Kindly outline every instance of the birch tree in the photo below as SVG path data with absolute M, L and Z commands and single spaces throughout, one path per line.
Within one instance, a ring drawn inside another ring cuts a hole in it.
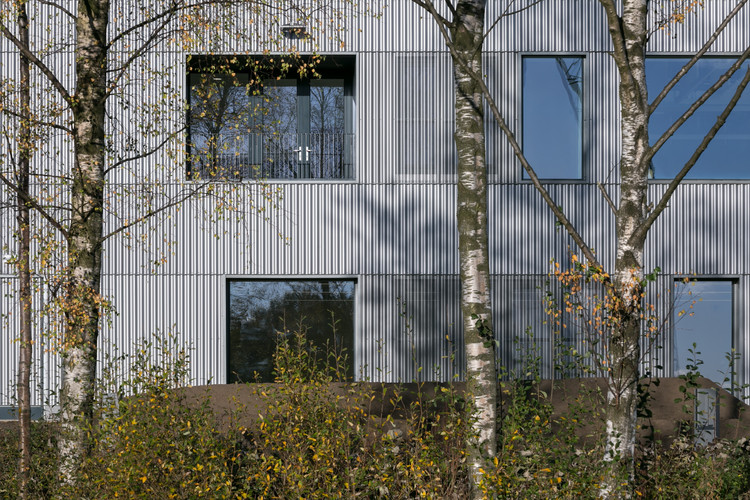
M 293 1 L 180 0 L 160 2 L 114 2 L 110 0 L 83 0 L 73 3 L 51 1 L 4 0 L 0 12 L 0 34 L 21 60 L 21 76 L 9 72 L 2 75 L 2 96 L 16 95 L 17 81 L 28 88 L 36 78 L 38 103 L 29 104 L 30 95 L 21 91 L 19 105 L 4 99 L 0 108 L 6 116 L 21 117 L 19 138 L 6 134 L 19 154 L 17 165 L 3 160 L 0 181 L 18 199 L 19 255 L 23 343 L 19 388 L 24 426 L 28 423 L 28 393 L 31 352 L 30 333 L 30 277 L 28 245 L 29 210 L 62 244 L 63 257 L 57 263 L 60 269 L 55 278 L 56 305 L 63 319 L 57 341 L 62 361 L 62 386 L 59 396 L 62 431 L 59 440 L 60 472 L 64 480 L 73 482 L 81 460 L 88 450 L 87 431 L 93 416 L 98 338 L 102 315 L 110 304 L 101 292 L 102 263 L 105 241 L 115 236 L 123 236 L 147 220 L 168 216 L 183 202 L 198 195 L 216 199 L 216 211 L 263 204 L 246 198 L 259 197 L 272 201 L 273 195 L 265 187 L 238 189 L 236 185 L 211 183 L 211 178 L 193 179 L 185 174 L 185 104 L 180 85 L 174 85 L 175 67 L 150 64 L 148 56 L 167 50 L 206 52 L 215 50 L 227 39 L 258 52 L 286 52 L 280 58 L 287 64 L 298 56 L 295 45 L 285 45 L 280 25 L 292 19 L 310 25 L 311 42 L 304 46 L 314 51 L 314 35 L 325 27 L 312 14 L 327 2 L 307 3 L 304 9 Z M 62 135 L 64 151 L 51 152 L 35 171 L 30 170 L 31 142 L 30 126 Z M 138 111 L 139 137 L 127 135 L 116 117 L 127 109 Z M 137 163 L 162 154 L 164 173 L 140 172 Z M 32 19 L 44 22 L 38 38 L 29 42 L 29 19 L 24 10 L 33 3 L 36 12 Z M 156 98 L 146 100 L 142 94 L 155 81 L 163 81 Z M 75 55 L 69 71 L 56 57 L 67 52 Z M 29 180 L 43 186 L 53 186 L 44 194 L 28 191 Z M 28 453 L 22 453 L 21 468 L 28 470 Z M 255 22 L 249 26 L 241 25 L 242 13 Z M 115 186 L 127 177 L 127 187 Z M 72 164 L 59 159 L 70 155 Z M 28 434 L 21 440 L 28 445 Z
M 457 102 L 466 98 L 467 89 L 481 93 L 471 111 L 476 121 L 481 119 L 484 100 L 535 188 L 593 268 L 607 274 L 607 290 L 611 295 L 609 313 L 611 326 L 606 341 L 610 366 L 606 369 L 609 380 L 606 413 L 607 450 L 604 460 L 611 465 L 601 491 L 603 497 L 618 496 L 617 478 L 621 464 L 631 476 L 636 433 L 641 327 L 641 315 L 644 293 L 644 244 L 650 228 L 667 206 L 674 192 L 724 124 L 750 82 L 750 68 L 746 72 L 729 100 L 706 135 L 695 144 L 694 152 L 658 200 L 648 200 L 649 167 L 652 158 L 701 106 L 739 70 L 750 55 L 750 46 L 741 54 L 726 72 L 685 110 L 664 133 L 652 141 L 649 135 L 649 119 L 668 94 L 710 48 L 733 19 L 741 12 L 747 13 L 747 0 L 737 0 L 731 11 L 701 47 L 663 89 L 650 102 L 646 84 L 646 46 L 652 27 L 647 23 L 649 0 L 598 0 L 605 12 L 612 45 L 612 54 L 619 76 L 621 151 L 619 165 L 620 176 L 619 205 L 613 208 L 616 231 L 612 236 L 616 244 L 614 269 L 605 270 L 575 225 L 552 198 L 525 157 L 513 131 L 506 123 L 476 61 L 481 55 L 481 41 L 486 35 L 483 22 L 486 0 L 445 0 L 445 9 L 439 10 L 432 0 L 412 0 L 427 11 L 438 27 L 455 65 Z M 459 183 L 463 182 L 462 163 L 468 159 L 461 154 L 460 140 L 471 137 L 478 148 L 484 131 L 460 116 L 457 106 L 456 125 L 456 142 L 459 149 Z M 680 21 L 698 6 L 698 2 L 665 2 L 665 15 L 658 20 L 661 26 Z M 539 2 L 531 0 L 522 5 L 511 0 L 507 4 L 505 15 L 532 7 Z M 471 32 L 475 43 L 467 53 L 465 39 L 457 35 L 466 31 Z M 493 22 L 490 29 L 501 30 L 502 17 Z M 483 196 L 485 186 L 476 184 L 476 193 Z M 462 227 L 463 221 L 459 218 L 459 234 L 469 236 Z M 467 256 L 461 248 L 462 269 Z M 467 360 L 473 360 L 467 346 Z M 463 202 L 459 186 L 459 205 Z
M 26 203 L 30 193 L 29 188 L 30 164 L 33 149 L 32 144 L 30 116 L 31 99 L 30 92 L 30 60 L 19 52 L 20 87 L 18 108 L 20 121 L 18 135 L 16 215 L 18 248 L 16 265 L 18 270 L 20 315 L 19 313 L 20 349 L 17 387 L 20 449 L 18 469 L 19 487 L 19 498 L 27 499 L 31 465 L 31 409 L 30 378 L 33 349 L 32 344 L 32 290 L 30 257 L 31 251 L 30 206 Z M 29 20 L 25 1 L 20 1 L 17 5 L 17 23 L 20 43 L 25 47 L 29 48 Z
M 482 47 L 484 36 L 485 0 L 461 0 L 455 6 L 449 5 L 453 18 L 449 21 L 440 16 L 430 2 L 413 1 L 432 13 L 450 45 L 450 52 L 453 59 L 456 127 L 454 137 L 458 155 L 457 175 L 458 179 L 456 216 L 459 236 L 459 251 L 464 345 L 467 367 L 467 391 L 472 402 L 474 414 L 472 419 L 473 437 L 468 447 L 472 480 L 475 486 L 479 483 L 484 459 L 494 457 L 496 453 L 497 376 L 495 343 L 492 325 L 487 217 L 487 177 L 484 126 L 483 97 L 480 81 L 472 75 L 482 75 Z M 482 498 L 475 487 L 474 494 Z

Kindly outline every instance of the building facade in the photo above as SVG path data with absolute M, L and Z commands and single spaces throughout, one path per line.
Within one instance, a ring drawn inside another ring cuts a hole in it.
M 266 188 L 279 195 L 275 209 L 261 200 L 242 217 L 204 218 L 206 198 L 188 202 L 168 220 L 149 222 L 159 236 L 142 245 L 122 235 L 107 240 L 102 292 L 111 299 L 115 313 L 101 326 L 100 357 L 128 351 L 137 340 L 152 333 L 173 331 L 191 351 L 191 377 L 194 384 L 223 383 L 268 376 L 274 328 L 290 328 L 302 316 L 316 341 L 330 340 L 350 354 L 352 376 L 378 381 L 450 380 L 461 376 L 464 364 L 459 301 L 452 63 L 436 28 L 419 8 L 404 0 L 386 8 L 382 18 L 350 17 L 342 40 L 321 40 L 317 51 L 326 56 L 318 78 L 274 77 L 262 88 L 276 106 L 261 113 L 277 130 L 237 134 L 212 131 L 196 110 L 217 111 L 210 85 L 228 93 L 227 119 L 238 131 L 248 124 L 241 111 L 256 106 L 240 71 L 230 78 L 200 69 L 212 61 L 208 53 L 175 51 L 155 55 L 169 62 L 171 83 L 191 106 L 183 119 L 193 148 L 191 161 L 180 160 L 186 178 L 218 169 L 234 176 L 224 180 L 247 194 Z M 596 0 L 550 0 L 501 21 L 486 38 L 484 61 L 489 88 L 547 188 L 608 269 L 614 262 L 615 221 L 603 192 L 618 203 L 619 113 L 616 72 L 604 11 Z M 691 343 L 696 340 L 707 373 L 726 371 L 724 352 L 734 350 L 739 355 L 729 378 L 738 386 L 750 380 L 750 256 L 746 243 L 750 237 L 750 95 L 744 96 L 726 125 L 649 233 L 645 269 L 661 268 L 649 292 L 659 316 L 668 320 L 647 363 L 655 373 L 672 377 L 686 369 Z M 539 352 L 542 377 L 564 376 L 558 359 L 562 344 L 583 353 L 590 348 L 572 325 L 559 329 L 546 320 L 544 299 L 552 259 L 565 265 L 577 249 L 526 177 L 501 132 L 487 112 L 488 206 L 494 322 L 501 366 L 518 371 L 531 345 Z M 750 8 L 744 8 L 652 119 L 652 134 L 660 133 L 750 45 Z M 736 2 L 713 0 L 684 24 L 653 32 L 649 44 L 649 90 L 658 91 L 710 35 Z M 656 201 L 731 95 L 736 77 L 704 107 L 654 160 L 649 198 Z M 0 406 L 12 406 L 17 355 L 13 265 L 0 262 L 0 312 L 3 316 L 0 349 Z M 34 405 L 49 405 L 59 384 L 58 362 L 39 337 L 34 368 Z M 0 239 L 4 254 L 13 254 L 13 211 L 3 211 Z M 697 283 L 687 290 L 688 314 L 680 323 L 675 289 L 687 275 Z M 225 47 L 217 53 L 253 55 L 253 47 Z M 504 2 L 489 2 L 488 21 L 502 13 Z M 305 40 L 287 40 L 305 53 L 313 50 Z M 156 159 L 146 158 L 136 165 L 146 171 Z M 225 140 L 220 151 L 206 152 L 217 140 Z M 14 53 L 6 43 L 2 59 L 10 60 Z M 126 111 L 113 111 L 133 126 Z M 39 301 L 51 293 L 41 284 Z

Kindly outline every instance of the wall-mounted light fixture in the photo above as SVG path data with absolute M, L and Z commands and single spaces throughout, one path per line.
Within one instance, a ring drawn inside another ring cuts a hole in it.
M 282 33 L 286 38 L 291 39 L 306 39 L 310 36 L 305 25 L 301 24 L 286 24 L 281 26 Z

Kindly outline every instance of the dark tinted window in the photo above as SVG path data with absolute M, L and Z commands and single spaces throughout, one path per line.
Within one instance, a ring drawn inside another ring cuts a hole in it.
M 228 379 L 229 383 L 255 381 L 268 382 L 273 381 L 273 356 L 278 335 L 289 335 L 301 325 L 307 329 L 307 338 L 324 350 L 327 343 L 338 350 L 345 349 L 348 356 L 348 376 L 353 377 L 354 307 L 354 282 L 350 280 L 309 280 L 289 281 L 231 280 L 228 284 Z
M 189 76 L 189 113 L 188 118 L 190 174 L 195 178 L 219 180 L 253 178 L 280 179 L 353 179 L 353 60 L 349 58 L 333 58 L 319 63 L 316 68 L 321 78 L 299 77 L 292 68 L 282 74 L 279 70 L 267 70 L 263 75 L 247 67 L 232 71 L 224 67 L 216 69 L 205 61 L 193 68 Z

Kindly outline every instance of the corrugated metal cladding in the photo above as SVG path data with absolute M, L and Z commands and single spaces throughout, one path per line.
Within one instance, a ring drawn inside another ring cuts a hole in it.
M 0 275 L 0 406 L 11 406 L 16 404 L 16 379 L 18 370 L 19 336 L 19 328 L 18 319 L 19 307 L 17 299 L 18 281 L 16 277 Z M 32 405 L 50 405 L 56 402 L 55 390 L 59 385 L 59 372 L 57 368 L 59 361 L 55 356 L 50 338 L 44 333 L 49 331 L 50 318 L 41 314 L 34 314 L 34 327 L 33 338 L 34 352 L 32 360 L 31 389 Z M 34 303 L 36 304 L 35 311 L 41 309 L 47 298 L 46 292 L 38 280 L 35 284 Z
M 359 377 L 374 380 L 450 379 L 461 374 L 465 363 L 461 345 L 457 248 L 452 66 L 437 29 L 417 6 L 403 0 L 384 8 L 381 20 L 362 14 L 333 14 L 346 3 L 336 0 L 314 17 L 331 32 L 317 43 L 289 40 L 273 46 L 279 25 L 264 25 L 255 13 L 237 11 L 234 25 L 248 27 L 242 36 L 206 40 L 186 50 L 166 42 L 133 67 L 126 92 L 109 103 L 109 131 L 114 144 L 129 154 L 152 147 L 183 126 L 187 54 L 279 52 L 293 46 L 304 52 L 355 55 L 355 178 L 339 181 L 290 181 L 259 185 L 240 182 L 216 186 L 230 212 L 220 210 L 215 197 L 194 199 L 145 224 L 114 236 L 106 245 L 103 288 L 113 301 L 115 313 L 103 326 L 101 352 L 113 358 L 152 333 L 175 332 L 192 350 L 191 377 L 195 383 L 226 381 L 226 280 L 230 277 L 340 277 L 356 280 L 356 333 L 354 359 Z M 484 61 L 487 81 L 511 129 L 520 131 L 522 59 L 525 55 L 573 55 L 583 57 L 583 180 L 548 183 L 551 192 L 607 267 L 613 264 L 615 220 L 596 184 L 600 182 L 616 203 L 619 153 L 617 75 L 609 52 L 611 45 L 601 4 L 595 0 L 549 0 L 500 21 L 486 40 Z M 551 258 L 565 264 L 576 249 L 529 183 L 523 180 L 520 166 L 487 110 L 487 161 L 490 175 L 489 202 L 493 308 L 503 367 L 524 376 L 524 361 L 539 354 L 541 375 L 575 374 L 573 351 L 589 352 L 591 339 L 575 334 L 573 321 L 563 329 L 546 320 L 543 301 Z M 661 267 L 663 275 L 652 287 L 651 298 L 663 319 L 671 316 L 669 294 L 675 276 L 691 273 L 736 280 L 735 344 L 743 355 L 750 351 L 750 327 L 746 313 L 750 292 L 750 183 L 690 182 L 680 187 L 647 241 L 647 268 Z M 196 186 L 185 182 L 183 135 L 166 149 L 111 173 L 107 183 L 108 232 Z M 690 53 L 700 46 L 736 0 L 713 0 L 684 24 L 653 33 L 649 43 L 651 53 Z M 745 7 L 710 52 L 735 55 L 750 44 L 750 8 Z M 16 370 L 11 338 L 16 336 L 12 313 L 4 323 L 0 370 L 0 404 L 7 403 Z M 71 165 L 71 146 L 63 134 L 54 133 L 36 162 L 49 172 Z M 51 19 L 49 28 L 35 31 L 40 44 L 48 35 L 63 44 L 71 29 L 63 16 L 49 16 L 49 7 L 40 5 L 40 18 Z M 57 386 L 53 359 L 35 365 L 44 389 L 35 392 L 35 404 L 43 404 L 45 392 Z M 17 59 L 6 41 L 0 41 L 0 70 L 5 78 L 17 71 Z M 667 326 L 652 359 L 671 374 L 671 357 L 658 354 L 671 350 L 671 334 Z M 60 51 L 46 58 L 71 83 L 72 52 Z M 0 244 L 12 247 L 12 213 L 0 212 Z M 3 280 L 2 313 L 13 312 L 12 280 Z M 489 2 L 488 25 L 508 3 Z M 113 35 L 123 29 L 128 17 L 117 15 L 110 29 Z M 750 380 L 750 356 L 743 357 L 740 380 Z M 656 202 L 667 186 L 654 182 L 649 199 Z M 113 63 L 128 55 L 123 44 L 112 54 Z M 336 36 L 331 30 L 344 23 L 349 30 Z M 0 262 L 0 273 L 12 274 L 14 269 Z

